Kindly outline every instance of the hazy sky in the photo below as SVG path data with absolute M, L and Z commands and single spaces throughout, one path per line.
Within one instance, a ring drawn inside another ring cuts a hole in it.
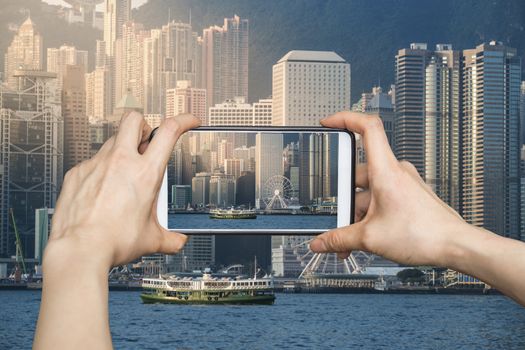
M 61 0 L 43 0 L 43 1 L 51 4 L 62 5 L 67 5 L 66 3 Z M 136 7 L 141 5 L 147 2 L 149 0 L 132 0 L 132 3 L 133 7 Z M 99 10 L 103 9 L 104 5 L 104 4 L 100 5 L 99 6 Z

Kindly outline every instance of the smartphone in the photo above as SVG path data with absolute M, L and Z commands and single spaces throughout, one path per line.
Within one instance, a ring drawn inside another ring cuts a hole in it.
M 343 130 L 314 127 L 201 127 L 184 134 L 178 142 L 168 165 L 159 196 L 157 212 L 159 223 L 170 230 L 193 235 L 205 234 L 282 235 L 315 235 L 337 227 L 347 226 L 353 222 L 354 215 L 355 173 L 355 138 L 353 133 Z

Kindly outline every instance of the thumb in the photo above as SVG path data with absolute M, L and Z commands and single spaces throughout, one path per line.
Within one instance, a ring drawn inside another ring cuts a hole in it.
M 310 249 L 316 253 L 325 253 L 334 252 L 338 253 L 343 252 L 347 252 L 355 250 L 362 250 L 363 222 L 359 222 L 348 226 L 335 229 L 327 232 L 316 237 L 310 244 Z
M 167 230 L 162 228 L 161 231 L 161 243 L 159 253 L 166 254 L 175 254 L 179 252 L 184 246 L 188 239 L 186 235 Z

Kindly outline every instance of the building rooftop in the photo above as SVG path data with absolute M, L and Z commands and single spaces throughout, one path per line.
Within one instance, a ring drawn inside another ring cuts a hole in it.
M 324 62 L 343 63 L 347 63 L 344 59 L 336 53 L 332 51 L 312 51 L 298 50 L 294 50 L 289 52 L 278 61 L 278 63 L 289 61 L 309 61 Z
M 134 110 L 141 110 L 142 108 L 141 104 L 135 98 L 129 91 L 119 102 L 115 108 L 117 109 Z

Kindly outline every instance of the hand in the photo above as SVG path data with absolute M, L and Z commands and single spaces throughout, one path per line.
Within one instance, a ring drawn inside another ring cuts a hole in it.
M 413 265 L 431 265 L 446 266 L 451 253 L 452 241 L 456 233 L 460 234 L 467 225 L 455 211 L 437 197 L 420 177 L 416 169 L 411 163 L 397 160 L 392 152 L 379 117 L 349 112 L 341 112 L 321 121 L 323 126 L 335 128 L 344 128 L 362 135 L 368 164 L 359 165 L 356 170 L 356 186 L 364 190 L 355 195 L 355 223 L 349 226 L 333 230 L 317 237 L 310 245 L 312 251 L 321 253 L 328 252 L 337 252 L 341 258 L 347 257 L 352 250 L 361 250 L 373 253 L 402 264 Z
M 152 142 L 147 144 L 151 130 L 140 113 L 132 112 L 122 118 L 117 135 L 107 141 L 93 159 L 84 162 L 70 170 L 66 175 L 61 192 L 52 221 L 52 229 L 44 260 L 61 255 L 67 250 L 74 250 L 76 255 L 91 260 L 93 264 L 101 264 L 105 269 L 130 262 L 141 256 L 156 253 L 174 254 L 179 251 L 187 240 L 186 236 L 165 230 L 158 222 L 156 209 L 158 195 L 168 160 L 178 138 L 186 131 L 199 125 L 198 119 L 188 115 L 165 119 Z

